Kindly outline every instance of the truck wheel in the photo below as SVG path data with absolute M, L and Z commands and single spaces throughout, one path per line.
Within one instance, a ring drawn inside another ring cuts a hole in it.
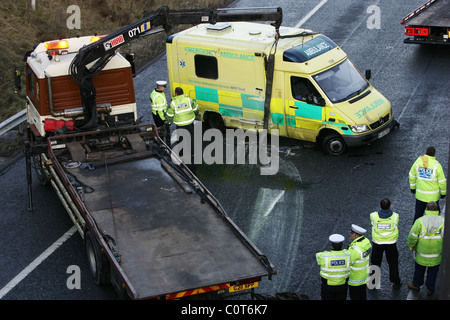
M 341 155 L 345 151 L 346 147 L 345 143 L 341 136 L 340 136 L 336 134 L 329 134 L 331 135 L 326 135 L 322 140 L 321 144 L 323 151 L 329 155 L 337 156 Z
M 86 250 L 88 261 L 89 267 L 92 275 L 97 285 L 104 285 L 110 283 L 110 279 L 109 264 L 107 258 L 102 254 L 99 246 L 96 240 L 88 230 L 85 235 L 85 240 Z
M 221 115 L 217 113 L 212 113 L 212 112 L 208 114 L 207 121 L 209 128 L 214 128 L 224 132 L 225 129 L 225 124 L 223 119 Z

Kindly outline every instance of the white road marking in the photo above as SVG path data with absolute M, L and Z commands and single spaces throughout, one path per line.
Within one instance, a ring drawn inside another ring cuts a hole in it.
M 76 229 L 75 225 L 71 228 L 48 248 L 23 270 L 15 277 L 4 287 L 0 291 L 0 300 L 11 290 L 23 280 L 29 274 L 47 258 L 67 240 L 75 233 L 77 229 Z
M 285 193 L 285 190 L 282 190 L 278 195 L 267 207 L 267 209 L 263 215 L 263 217 L 267 217 L 273 209 L 274 207 Z M 270 189 L 262 188 L 265 194 L 268 190 Z M 278 191 L 273 191 L 276 192 Z
M 301 26 L 313 15 L 329 0 L 322 0 L 319 4 L 304 17 L 295 25 L 295 28 L 299 28 Z

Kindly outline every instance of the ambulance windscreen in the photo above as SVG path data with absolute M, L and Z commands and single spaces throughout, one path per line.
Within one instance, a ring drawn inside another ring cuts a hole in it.
M 335 103 L 345 101 L 360 94 L 368 88 L 369 84 L 368 82 L 347 58 L 345 61 L 327 70 L 313 76 L 314 81 L 318 84 L 332 102 Z
M 323 35 L 319 35 L 313 39 L 306 42 L 300 45 L 285 51 L 283 55 L 283 60 L 289 62 L 294 62 L 301 63 L 309 60 L 331 50 L 337 46 L 332 40 L 327 37 Z

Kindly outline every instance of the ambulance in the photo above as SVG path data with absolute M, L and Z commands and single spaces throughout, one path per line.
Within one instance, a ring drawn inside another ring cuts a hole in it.
M 305 29 L 286 27 L 275 28 L 269 24 L 249 22 L 228 22 L 212 24 L 201 24 L 169 36 L 166 41 L 166 50 L 170 88 L 181 87 L 191 98 L 196 99 L 200 110 L 198 118 L 210 127 L 222 130 L 226 128 L 238 128 L 258 131 L 266 128 L 270 134 L 317 143 L 328 155 L 341 155 L 347 148 L 367 144 L 388 135 L 398 123 L 394 119 L 390 102 L 368 82 L 369 72 L 364 77 L 340 47 L 325 35 Z

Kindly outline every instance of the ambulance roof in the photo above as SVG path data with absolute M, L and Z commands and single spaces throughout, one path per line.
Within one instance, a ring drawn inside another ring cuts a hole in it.
M 38 78 L 45 78 L 45 74 L 51 77 L 63 76 L 69 74 L 69 66 L 81 47 L 88 45 L 91 43 L 92 36 L 85 36 L 83 37 L 60 39 L 61 40 L 43 42 L 39 44 L 27 59 L 27 63 L 34 72 Z M 116 54 L 108 63 L 103 70 L 122 68 L 129 67 L 130 65 L 128 61 L 119 54 Z M 68 48 L 60 49 L 61 54 L 50 56 L 48 54 L 46 44 L 51 42 L 55 42 L 57 41 L 67 41 Z
M 176 34 L 167 39 L 168 43 L 185 46 L 187 51 L 200 54 L 209 50 L 233 50 L 253 54 L 263 54 L 267 56 L 275 51 L 275 28 L 269 24 L 246 22 L 232 22 L 234 23 L 201 24 Z M 313 74 L 318 72 L 342 61 L 346 58 L 346 54 L 330 39 L 324 35 L 310 30 L 283 26 L 279 29 L 280 37 L 276 45 L 276 57 L 275 69 L 309 74 Z
M 262 49 L 271 46 L 275 40 L 275 28 L 269 24 L 246 22 L 235 22 L 231 23 L 225 22 L 226 23 L 208 24 L 202 24 L 198 25 L 179 33 L 184 38 L 196 38 L 196 45 L 200 45 L 202 41 L 210 43 L 213 39 L 218 47 L 222 44 L 229 47 L 229 43 L 234 43 L 234 46 L 245 50 L 246 46 L 250 50 Z M 309 40 L 313 37 L 319 35 L 310 30 L 283 26 L 279 30 L 281 36 L 291 36 L 297 34 L 299 35 L 303 33 L 303 36 L 286 39 L 280 39 L 277 46 L 280 49 L 284 50 L 304 41 Z M 189 43 L 193 43 L 191 39 Z

